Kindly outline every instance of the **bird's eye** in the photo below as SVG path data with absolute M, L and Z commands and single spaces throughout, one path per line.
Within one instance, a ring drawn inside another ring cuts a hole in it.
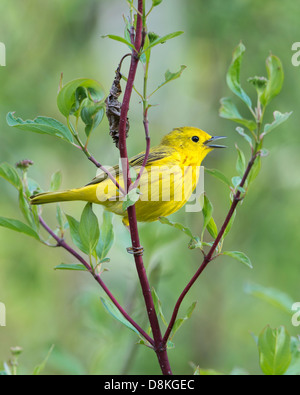
M 193 136 L 192 139 L 192 141 L 196 143 L 199 142 L 199 137 L 197 136 Z

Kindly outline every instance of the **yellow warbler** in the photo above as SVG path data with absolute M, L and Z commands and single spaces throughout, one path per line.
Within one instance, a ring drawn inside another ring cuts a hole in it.
M 212 149 L 225 147 L 213 144 L 214 140 L 222 137 L 213 137 L 199 129 L 191 127 L 183 127 L 175 129 L 164 137 L 159 145 L 151 149 L 147 163 L 138 184 L 138 199 L 136 203 L 136 210 L 137 220 L 143 222 L 155 221 L 162 217 L 168 216 L 181 208 L 189 199 L 198 182 L 201 162 Z M 59 192 L 42 193 L 31 197 L 31 204 L 37 205 L 54 202 L 81 200 L 102 205 L 108 210 L 123 217 L 124 224 L 128 226 L 127 210 L 124 210 L 123 204 L 124 198 L 113 182 L 105 172 L 93 179 L 91 183 L 83 187 Z M 138 175 L 146 153 L 142 152 L 129 160 L 129 165 Z M 123 189 L 124 187 L 123 174 L 118 165 L 109 170 Z

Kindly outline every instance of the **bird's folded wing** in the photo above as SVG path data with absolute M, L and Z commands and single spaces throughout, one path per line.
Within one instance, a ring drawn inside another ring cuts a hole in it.
M 159 150 L 155 149 L 150 152 L 146 165 L 147 166 L 154 163 L 167 158 L 174 154 L 174 150 L 169 148 Z M 130 167 L 139 167 L 143 164 L 145 156 L 145 151 L 135 156 L 130 159 L 129 162 Z M 108 175 L 104 172 L 103 172 L 97 176 L 87 185 L 91 185 L 100 183 L 107 179 Z M 115 166 L 108 169 L 108 171 L 116 178 L 120 176 L 120 171 L 119 164 Z

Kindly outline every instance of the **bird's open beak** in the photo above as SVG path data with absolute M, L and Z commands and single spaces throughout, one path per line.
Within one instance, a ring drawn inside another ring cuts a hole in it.
M 208 140 L 203 143 L 206 146 L 210 148 L 227 148 L 226 146 L 222 145 L 210 144 L 212 143 L 216 140 L 226 138 L 225 136 L 214 136 L 212 137 Z

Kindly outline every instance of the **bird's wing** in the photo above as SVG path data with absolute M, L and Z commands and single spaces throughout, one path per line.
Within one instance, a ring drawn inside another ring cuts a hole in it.
M 148 159 L 146 165 L 147 166 L 156 162 L 162 159 L 165 159 L 173 154 L 174 150 L 168 147 L 164 148 L 161 147 L 160 149 L 154 149 L 150 151 Z M 137 167 L 142 166 L 145 156 L 145 151 L 135 156 L 130 159 L 129 162 L 130 167 Z M 108 178 L 108 175 L 104 172 L 103 172 L 92 180 L 88 185 L 98 184 L 102 182 Z M 120 171 L 119 164 L 115 166 L 108 169 L 108 170 L 114 177 L 118 177 L 120 175 Z

